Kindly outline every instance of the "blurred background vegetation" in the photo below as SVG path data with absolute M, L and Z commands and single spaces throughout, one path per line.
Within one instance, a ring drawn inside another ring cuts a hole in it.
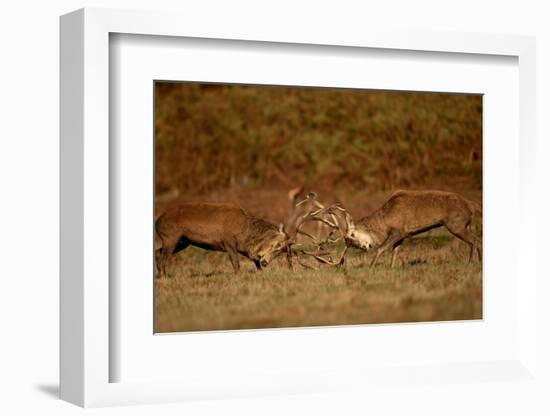
M 394 92 L 325 88 L 281 87 L 158 82 L 155 86 L 156 156 L 156 185 L 157 197 L 171 192 L 203 194 L 222 189 L 288 188 L 303 185 L 320 190 L 334 188 L 350 192 L 359 190 L 388 191 L 398 188 L 438 188 L 458 191 L 482 189 L 482 97 L 478 95 L 435 93 Z

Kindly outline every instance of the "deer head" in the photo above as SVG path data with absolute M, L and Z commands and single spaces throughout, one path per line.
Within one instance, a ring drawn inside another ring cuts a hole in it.
M 367 251 L 374 245 L 373 238 L 371 234 L 356 227 L 352 217 L 345 209 L 338 205 L 329 206 L 329 211 L 335 216 L 347 246 L 358 248 Z

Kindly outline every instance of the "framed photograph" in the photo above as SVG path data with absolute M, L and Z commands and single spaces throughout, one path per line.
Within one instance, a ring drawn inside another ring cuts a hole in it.
M 339 391 L 376 390 L 388 385 L 497 381 L 536 383 L 536 277 L 534 257 L 534 167 L 535 51 L 533 38 L 502 35 L 370 31 L 357 35 L 250 26 L 235 34 L 230 24 L 203 25 L 171 14 L 85 9 L 61 17 L 61 398 L 82 407 Z

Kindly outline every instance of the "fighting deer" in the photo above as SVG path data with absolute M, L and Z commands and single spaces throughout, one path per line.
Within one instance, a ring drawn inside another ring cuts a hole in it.
M 394 193 L 381 207 L 369 215 L 361 219 L 355 224 L 350 214 L 345 211 L 341 206 L 334 205 L 325 209 L 337 217 L 337 226 L 345 236 L 346 247 L 353 247 L 368 251 L 372 248 L 377 248 L 376 254 L 371 262 L 371 266 L 375 265 L 378 259 L 388 248 L 392 248 L 391 266 L 393 267 L 400 247 L 404 240 L 411 237 L 438 227 L 445 227 L 452 235 L 468 244 L 470 248 L 468 262 L 471 262 L 474 250 L 476 251 L 480 261 L 482 257 L 481 239 L 469 228 L 477 215 L 480 219 L 482 213 L 480 205 L 455 193 L 438 191 L 409 191 L 399 190 Z
M 158 277 L 166 277 L 166 265 L 169 259 L 175 254 L 191 245 L 208 250 L 221 251 L 227 252 L 235 273 L 240 272 L 239 254 L 252 260 L 258 271 L 267 266 L 272 260 L 289 247 L 289 238 L 282 226 L 278 227 L 266 221 L 252 215 L 234 203 L 185 203 L 173 207 L 161 215 L 156 222 L 155 253 Z M 291 260 L 288 256 L 289 265 Z

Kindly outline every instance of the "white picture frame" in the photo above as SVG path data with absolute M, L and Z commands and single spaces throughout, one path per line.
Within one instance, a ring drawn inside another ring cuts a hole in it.
M 337 47 L 375 48 L 460 54 L 504 55 L 518 58 L 519 71 L 519 213 L 517 233 L 518 267 L 522 274 L 517 293 L 517 354 L 499 362 L 449 363 L 424 366 L 419 362 L 413 377 L 430 383 L 435 380 L 477 382 L 487 378 L 537 382 L 536 339 L 536 307 L 535 232 L 536 228 L 534 179 L 535 173 L 535 40 L 529 37 L 483 34 L 377 31 L 327 33 L 323 30 L 303 32 L 269 25 L 236 26 L 222 19 L 210 25 L 175 14 L 96 9 L 83 9 L 61 17 L 61 334 L 60 345 L 61 379 L 60 398 L 83 407 L 182 401 L 200 398 L 242 397 L 277 394 L 316 393 L 375 387 L 379 384 L 411 382 L 411 369 L 381 368 L 367 372 L 336 368 L 325 378 L 315 374 L 295 374 L 287 367 L 276 377 L 252 380 L 243 379 L 233 374 L 221 374 L 215 381 L 206 377 L 180 381 L 110 382 L 110 366 L 117 358 L 110 349 L 110 291 L 109 229 L 111 220 L 109 213 L 110 160 L 109 153 L 109 36 L 113 33 L 280 43 L 283 49 L 285 44 L 326 45 Z M 483 376 L 472 376 L 476 371 Z

